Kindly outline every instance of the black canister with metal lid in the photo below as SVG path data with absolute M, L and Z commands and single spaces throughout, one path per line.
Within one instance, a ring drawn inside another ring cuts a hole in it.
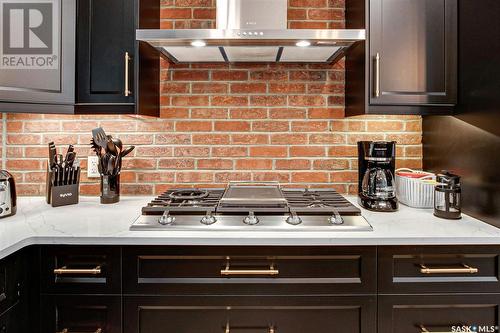
M 444 171 L 436 176 L 437 185 L 435 186 L 434 199 L 434 215 L 441 218 L 448 219 L 461 219 L 461 191 L 460 176 L 451 173 L 447 171 Z

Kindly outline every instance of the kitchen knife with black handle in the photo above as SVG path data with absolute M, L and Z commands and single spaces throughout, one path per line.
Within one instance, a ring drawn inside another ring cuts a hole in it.
M 55 167 L 56 159 L 57 151 L 55 146 L 54 143 L 55 142 L 49 142 L 48 146 L 49 148 L 49 157 L 50 169 L 52 169 Z
M 63 185 L 68 185 L 69 171 L 70 173 L 71 168 L 67 166 L 64 167 L 63 180 Z
M 59 177 L 59 169 L 57 168 L 56 167 L 53 171 L 53 186 L 55 187 L 59 186 L 59 181 L 58 183 Z
M 64 165 L 68 167 L 72 167 L 75 159 L 76 157 L 76 153 L 72 151 L 68 153 L 67 154 L 65 158 Z
M 67 165 L 68 161 L 68 160 L 72 154 L 76 154 L 74 152 L 74 146 L 70 144 L 68 147 L 64 160 L 64 161 Z
M 80 170 L 81 170 L 80 167 L 76 167 L 73 172 L 73 175 L 72 184 L 77 184 L 79 182 Z

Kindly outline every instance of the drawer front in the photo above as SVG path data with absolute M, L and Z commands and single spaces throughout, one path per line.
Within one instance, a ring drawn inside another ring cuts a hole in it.
M 367 297 L 346 296 L 336 297 L 225 297 L 181 297 L 140 297 L 130 296 L 124 298 L 124 333 L 145 333 L 156 332 L 160 326 L 164 333 L 211 333 L 215 332 L 228 333 L 234 332 L 251 333 L 298 333 L 309 332 L 376 333 L 376 305 L 375 296 Z
M 121 333 L 121 296 L 87 296 L 65 295 L 46 295 L 41 297 L 40 309 L 41 317 L 41 333 L 67 332 L 68 333 L 76 332 L 99 333 Z
M 129 294 L 226 294 L 301 294 L 376 293 L 375 271 L 376 267 L 376 252 L 374 247 L 323 247 L 319 248 L 281 247 L 238 247 L 190 247 L 186 248 L 174 247 L 163 248 L 141 247 L 124 248 L 123 259 L 124 293 Z
M 407 292 L 411 293 L 454 292 L 500 292 L 499 269 L 500 248 L 493 246 L 452 246 L 412 247 L 408 246 L 394 247 L 379 247 L 378 269 L 379 281 L 379 293 L 400 293 Z
M 100 247 L 58 246 L 53 247 L 44 247 L 41 251 L 41 289 L 42 293 L 70 293 L 89 294 L 104 293 L 108 294 L 113 293 L 118 295 L 121 291 L 121 251 L 119 247 Z
M 481 295 L 471 294 L 456 296 L 419 295 L 409 296 L 379 296 L 379 332 L 390 333 L 459 332 L 498 332 L 500 313 L 500 295 L 496 294 L 488 295 Z

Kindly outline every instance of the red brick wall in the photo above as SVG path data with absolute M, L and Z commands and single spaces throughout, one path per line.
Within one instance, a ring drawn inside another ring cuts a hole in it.
M 122 178 L 124 194 L 151 194 L 160 192 L 171 186 L 222 186 L 231 180 L 258 181 L 277 180 L 286 185 L 332 186 L 344 193 L 356 191 L 357 163 L 356 141 L 364 139 L 384 139 L 398 141 L 398 166 L 420 168 L 422 163 L 421 118 L 414 116 L 369 116 L 344 118 L 344 76 L 343 61 L 333 65 L 292 64 L 174 65 L 163 62 L 161 93 L 162 97 L 161 119 L 106 116 L 7 115 L 7 168 L 16 174 L 20 194 L 28 195 L 42 194 L 44 185 L 44 161 L 47 142 L 76 143 L 80 156 L 89 155 L 88 143 L 91 129 L 102 125 L 106 131 L 120 137 L 125 144 L 135 144 L 137 148 L 133 155 L 125 160 Z M 343 0 L 289 0 L 289 28 L 343 28 Z M 215 0 L 162 0 L 162 27 L 167 28 L 210 28 L 215 26 Z M 98 181 L 83 178 L 82 194 L 99 194 Z

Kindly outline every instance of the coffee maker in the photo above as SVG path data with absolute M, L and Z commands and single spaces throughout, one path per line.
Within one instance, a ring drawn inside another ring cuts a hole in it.
M 366 209 L 374 211 L 390 212 L 398 210 L 398 203 L 395 192 L 395 160 L 396 142 L 376 141 L 362 141 L 358 143 L 358 188 L 359 204 Z

